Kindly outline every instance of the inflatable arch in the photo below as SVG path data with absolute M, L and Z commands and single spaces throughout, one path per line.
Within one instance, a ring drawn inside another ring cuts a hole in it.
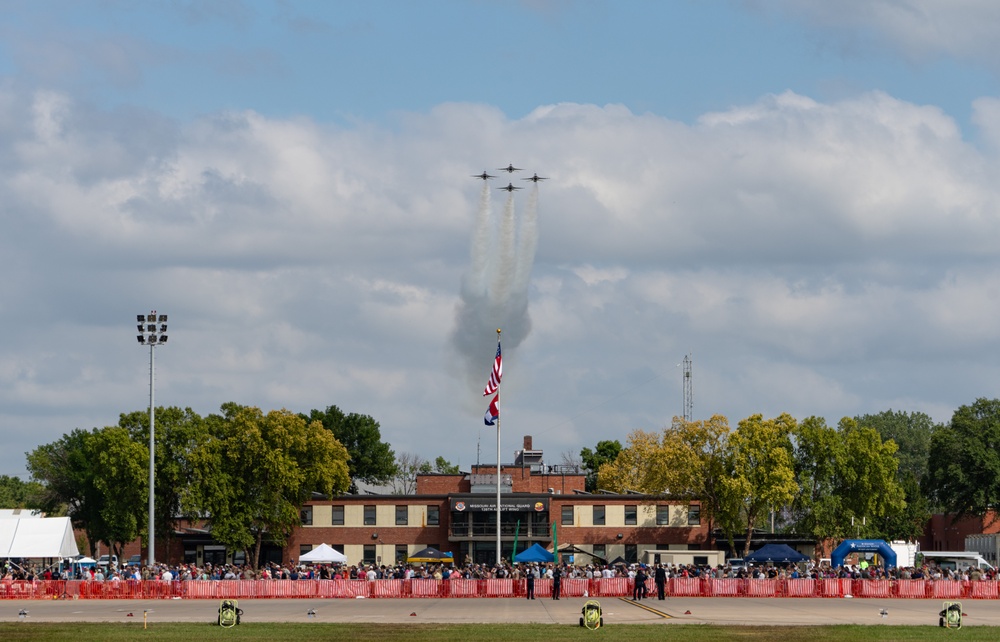
M 843 565 L 845 559 L 849 554 L 857 552 L 875 552 L 879 554 L 884 563 L 887 568 L 892 568 L 897 566 L 897 556 L 887 542 L 880 540 L 851 539 L 853 540 L 846 540 L 842 543 L 832 552 L 831 559 L 831 565 L 835 568 Z

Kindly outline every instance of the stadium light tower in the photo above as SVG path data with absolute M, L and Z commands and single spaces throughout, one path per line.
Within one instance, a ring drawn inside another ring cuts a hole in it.
M 148 516 L 148 545 L 147 566 L 153 566 L 155 559 L 154 511 L 155 507 L 154 479 L 155 435 L 154 422 L 154 392 L 155 388 L 154 347 L 167 343 L 167 314 L 159 314 L 154 310 L 147 315 L 137 314 L 138 344 L 143 345 L 148 345 L 150 350 L 149 370 L 150 374 L 149 393 L 149 485 Z

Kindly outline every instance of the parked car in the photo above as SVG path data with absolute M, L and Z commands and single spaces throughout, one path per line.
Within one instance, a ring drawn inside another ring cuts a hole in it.
M 118 564 L 118 559 L 116 555 L 102 555 L 99 559 L 97 563 L 99 567 L 108 567 L 109 565 L 114 568 L 117 568 Z
M 141 555 L 136 554 L 131 556 L 128 561 L 128 566 L 142 566 L 142 559 Z

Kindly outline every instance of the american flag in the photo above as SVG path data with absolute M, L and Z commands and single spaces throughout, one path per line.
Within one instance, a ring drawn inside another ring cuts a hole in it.
M 499 394 L 495 395 L 488 408 L 484 416 L 484 423 L 487 425 L 494 425 L 498 419 L 499 415 Z
M 498 345 L 491 375 L 489 380 L 483 392 L 483 396 L 487 396 L 496 392 L 500 384 L 502 373 L 502 363 L 500 342 L 498 340 Z

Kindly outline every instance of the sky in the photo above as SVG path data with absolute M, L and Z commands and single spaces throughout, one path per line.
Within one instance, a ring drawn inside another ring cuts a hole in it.
M 601 441 L 664 428 L 683 411 L 683 358 L 692 360 L 693 419 L 725 414 L 732 426 L 750 415 L 839 418 L 892 410 L 923 412 L 944 423 L 959 406 L 999 395 L 1000 309 L 1000 5 L 993 0 L 578 0 L 359 2 L 232 0 L 0 0 L 0 474 L 26 476 L 24 453 L 74 430 L 116 425 L 120 413 L 148 409 L 150 350 L 136 342 L 135 314 L 169 314 L 169 343 L 155 349 L 155 403 L 211 414 L 227 402 L 301 412 L 333 406 L 374 417 L 394 451 L 469 465 L 496 461 L 496 430 L 482 421 L 499 327 L 503 352 L 500 415 L 501 460 L 511 461 L 526 434 L 553 464 Z

